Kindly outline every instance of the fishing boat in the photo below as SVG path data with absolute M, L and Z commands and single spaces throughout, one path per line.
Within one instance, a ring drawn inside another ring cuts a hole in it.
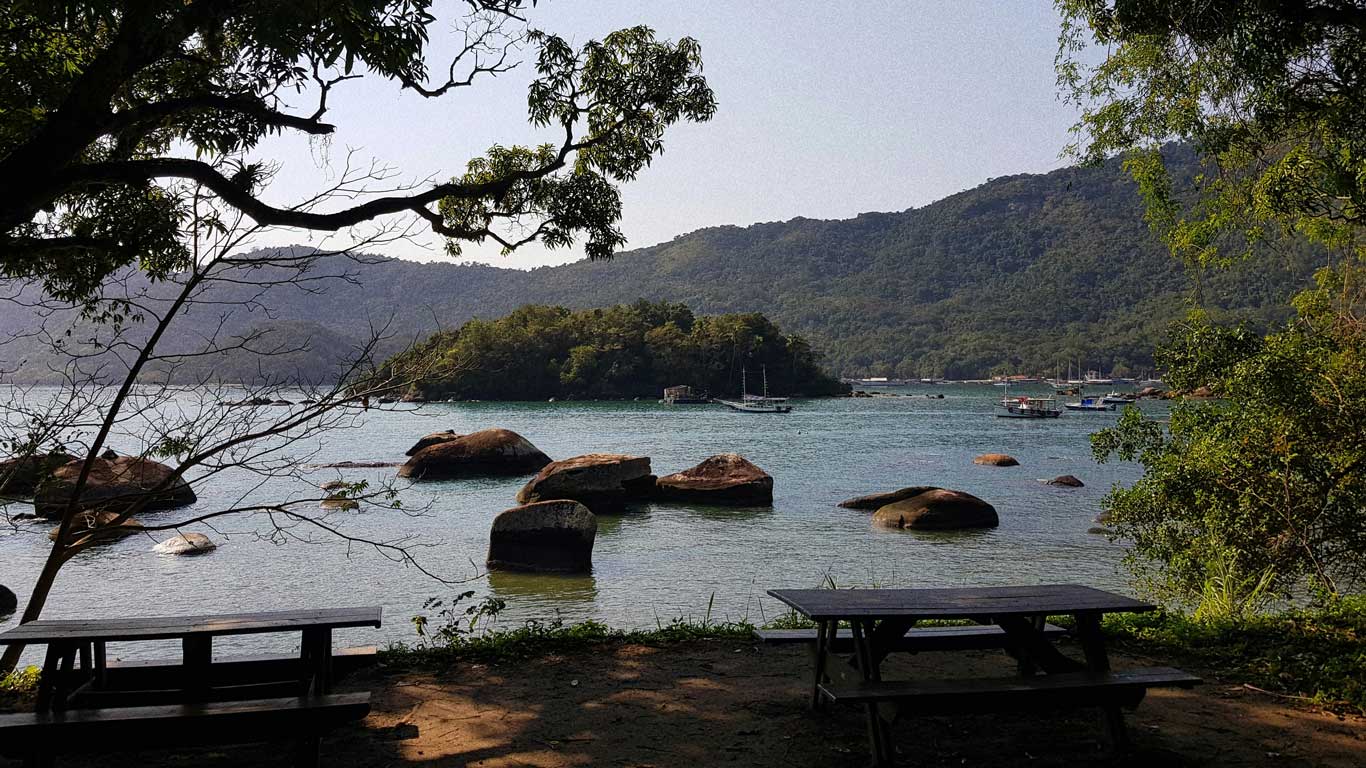
M 1137 401 L 1136 393 L 1114 392 L 1110 392 L 1101 399 L 1101 403 L 1117 405 L 1131 404 Z
M 746 372 L 742 367 L 742 395 L 739 401 L 720 399 L 715 401 L 737 411 L 751 413 L 788 413 L 792 412 L 792 406 L 788 404 L 788 398 L 770 397 L 768 393 L 766 375 L 766 368 L 763 369 L 763 395 L 752 395 L 747 393 L 746 384 Z
M 1007 392 L 1000 402 L 996 416 L 1006 418 L 1024 418 L 1028 419 L 1055 418 L 1059 417 L 1063 412 L 1056 407 L 1056 400 L 1050 397 L 1011 396 Z

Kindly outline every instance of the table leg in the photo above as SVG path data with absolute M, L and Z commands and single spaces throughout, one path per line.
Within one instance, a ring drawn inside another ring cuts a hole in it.
M 209 677 L 212 657 L 212 635 L 190 635 L 182 638 L 182 663 L 185 669 L 186 684 L 185 688 L 191 699 L 199 698 L 207 695 L 210 685 Z
M 60 663 L 52 693 L 50 705 L 51 711 L 65 711 L 68 706 L 68 699 L 75 686 L 75 661 L 78 651 L 77 644 L 62 644 L 60 652 Z
M 49 642 L 46 648 L 45 657 L 36 697 L 36 712 L 41 713 L 51 711 L 54 691 L 59 673 L 59 667 L 62 651 L 62 644 Z
M 1075 614 L 1077 634 L 1086 658 L 1086 667 L 1089 672 L 1096 674 L 1102 674 L 1111 670 L 1100 624 L 1100 614 L 1092 612 Z M 1129 745 L 1122 712 L 1118 705 L 1102 706 L 1105 730 L 1112 746 L 1117 751 L 1126 751 Z
M 1016 616 L 1010 617 L 997 617 L 996 622 L 1006 633 L 1011 645 L 1021 656 L 1029 659 L 1031 665 L 1035 665 L 1047 673 L 1073 672 L 1085 670 L 1085 666 L 1061 653 L 1027 618 Z
M 331 629 L 326 627 L 304 629 L 301 646 L 301 655 L 309 671 L 311 692 L 316 695 L 329 694 L 332 689 Z
M 820 621 L 817 626 L 817 631 L 814 661 L 814 675 L 810 705 L 811 710 L 820 709 L 822 704 L 820 686 L 824 679 L 831 639 L 827 634 L 830 628 L 838 625 L 838 621 Z
M 102 689 L 107 685 L 107 650 L 105 641 L 96 641 L 94 644 L 94 663 L 95 687 Z

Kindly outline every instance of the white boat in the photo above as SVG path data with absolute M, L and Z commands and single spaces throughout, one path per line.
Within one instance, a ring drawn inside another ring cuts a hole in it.
M 1136 393 L 1110 392 L 1101 399 L 1101 403 L 1119 405 L 1130 404 L 1136 402 L 1137 398 Z
M 720 399 L 715 401 L 737 411 L 751 413 L 788 413 L 792 412 L 792 406 L 787 403 L 788 399 L 771 397 L 767 394 L 766 367 L 763 372 L 763 395 L 749 395 L 746 390 L 746 372 L 742 367 L 742 396 L 739 401 Z
M 1012 418 L 1038 419 L 1045 418 L 1058 418 L 1063 412 L 1056 407 L 1056 400 L 1051 397 L 1011 396 L 1007 393 L 1002 399 L 998 407 L 1002 409 L 995 414 L 999 417 Z
M 1089 385 L 1112 385 L 1115 383 L 1114 379 L 1101 377 L 1098 371 L 1094 370 L 1088 370 L 1084 379 L 1084 384 Z

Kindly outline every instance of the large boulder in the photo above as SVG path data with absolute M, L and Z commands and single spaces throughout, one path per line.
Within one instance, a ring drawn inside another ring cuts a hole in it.
M 73 519 L 69 532 L 68 542 L 77 537 L 92 532 L 100 539 L 109 540 L 121 538 L 142 531 L 141 523 L 131 517 L 115 523 L 119 516 L 116 512 L 97 510 L 79 512 Z M 49 531 L 48 538 L 55 542 L 61 526 L 56 526 Z
M 154 545 L 153 551 L 161 554 L 182 555 L 194 555 L 206 553 L 216 548 L 216 544 L 204 534 L 192 532 L 178 535 Z
M 596 514 L 620 513 L 628 500 L 649 497 L 656 479 L 651 475 L 650 458 L 618 454 L 589 454 L 549 463 L 518 492 L 517 501 L 524 504 L 557 499 L 571 499 L 585 504 Z
M 495 428 L 480 431 L 430 445 L 417 451 L 398 471 L 398 476 L 415 479 L 434 480 L 486 475 L 523 475 L 536 472 L 550 463 L 549 457 L 520 435 L 510 430 Z
M 189 505 L 197 500 L 193 490 L 182 478 L 173 477 L 173 470 L 164 464 L 143 458 L 124 456 L 111 460 L 96 458 L 78 502 L 80 509 L 99 508 L 106 511 L 121 511 L 138 504 L 142 510 L 168 509 Z M 62 516 L 73 495 L 84 461 L 78 458 L 55 469 L 48 482 L 39 485 L 34 500 L 35 512 L 50 519 Z
M 59 467 L 71 461 L 74 457 L 62 451 L 54 451 L 48 454 L 20 456 L 0 461 L 0 494 L 9 497 L 32 497 L 40 483 Z
M 738 454 L 729 453 L 711 456 L 692 468 L 659 478 L 656 483 L 657 495 L 662 499 L 713 504 L 748 506 L 773 504 L 773 478 L 760 468 Z
M 0 585 L 0 618 L 14 613 L 17 609 L 17 596 L 9 589 L 3 585 Z
M 945 489 L 932 489 L 880 508 L 873 514 L 873 523 L 880 526 L 902 529 L 908 528 L 934 530 L 996 527 L 999 523 L 998 515 L 992 505 L 968 493 Z
M 913 486 L 890 492 L 873 494 L 852 498 L 842 502 L 838 506 L 849 509 L 864 510 L 876 510 L 888 505 L 919 495 L 927 491 L 939 489 L 933 486 Z
M 405 453 L 406 456 L 413 456 L 423 449 L 437 444 L 451 441 L 461 437 L 452 430 L 445 430 L 447 431 L 433 433 L 423 436 L 411 447 Z
M 979 465 L 984 465 L 1002 467 L 1018 466 L 1019 462 L 1014 458 L 1006 454 L 994 453 L 987 453 L 974 458 L 973 463 Z
M 1047 485 L 1076 488 L 1084 487 L 1084 483 L 1078 478 L 1072 475 L 1062 475 L 1047 481 Z
M 588 508 L 578 502 L 567 500 L 553 500 L 529 504 L 504 511 L 495 518 L 491 529 L 487 565 L 490 569 L 541 572 L 586 572 L 591 570 L 593 547 L 597 529 L 597 518 Z

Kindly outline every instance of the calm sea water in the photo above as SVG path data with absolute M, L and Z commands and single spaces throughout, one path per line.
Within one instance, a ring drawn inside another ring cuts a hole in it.
M 502 626 L 528 619 L 600 620 L 616 626 L 647 627 L 680 616 L 731 620 L 766 621 L 782 611 L 765 590 L 822 584 L 903 587 L 1078 582 L 1127 591 L 1129 581 L 1119 566 L 1123 548 L 1087 531 L 1108 488 L 1137 478 L 1137 466 L 1120 463 L 1097 465 L 1090 457 L 1088 435 L 1116 414 L 1069 413 L 1048 422 L 996 418 L 992 413 L 1000 388 L 964 384 L 900 388 L 909 397 L 796 401 L 792 415 L 737 414 L 718 406 L 665 406 L 652 402 L 464 403 L 370 411 L 360 427 L 331 434 L 309 462 L 397 460 L 421 434 L 449 428 L 460 434 L 493 426 L 515 429 L 555 459 L 597 451 L 650 456 L 657 475 L 690 467 L 710 454 L 738 451 L 775 477 L 774 506 L 750 509 L 654 504 L 624 516 L 600 518 L 591 576 L 481 575 L 491 520 L 509 506 L 526 478 L 465 480 L 415 484 L 402 491 L 405 506 L 428 510 L 420 516 L 360 509 L 337 518 L 350 532 L 385 539 L 411 535 L 421 564 L 445 577 L 472 580 L 449 587 L 367 549 L 320 537 L 317 543 L 266 541 L 250 518 L 217 524 L 218 550 L 192 559 L 157 555 L 147 537 L 132 537 L 83 554 L 66 566 L 45 614 L 48 618 L 248 611 L 299 607 L 383 604 L 386 624 L 379 632 L 360 630 L 342 639 L 362 644 L 415 638 L 409 620 L 429 597 L 448 597 L 467 589 L 507 600 Z M 870 513 L 838 508 L 839 500 L 923 483 L 968 491 L 992 503 L 1001 515 L 999 529 L 960 532 L 904 532 L 870 527 Z M 25 598 L 47 552 L 46 524 L 0 528 L 0 581 Z M 196 487 L 201 511 L 234 502 L 260 481 L 256 477 L 221 475 Z M 395 472 L 390 469 L 318 469 L 309 479 L 383 480 Z M 1015 468 L 976 467 L 971 458 L 983 452 L 1008 452 L 1022 462 Z M 317 495 L 306 482 L 278 480 L 256 494 Z M 1040 481 L 1060 474 L 1074 474 L 1087 483 L 1082 489 L 1053 488 Z M 237 647 L 271 647 L 287 639 L 260 637 L 235 642 Z M 145 515 L 146 520 L 174 519 L 174 511 Z M 1164 404 L 1144 402 L 1144 410 L 1166 409 Z

